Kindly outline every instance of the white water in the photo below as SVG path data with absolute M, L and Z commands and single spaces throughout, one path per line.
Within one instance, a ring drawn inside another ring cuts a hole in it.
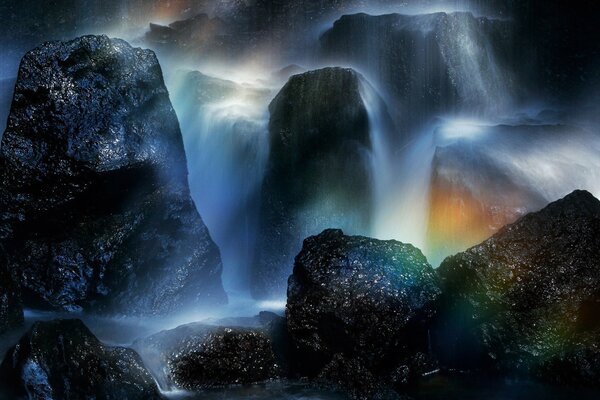
M 249 260 L 253 259 L 253 254 L 261 186 L 268 153 L 268 104 L 271 98 L 271 90 L 258 84 L 217 80 L 217 91 L 197 100 L 197 96 L 190 99 L 190 91 L 194 93 L 198 90 L 200 97 L 204 95 L 202 88 L 191 87 L 186 79 L 187 71 L 182 71 L 175 75 L 172 94 L 172 99 L 180 120 L 188 160 L 190 189 L 199 211 L 221 251 L 224 267 L 222 279 L 226 290 L 236 296 L 247 290 Z

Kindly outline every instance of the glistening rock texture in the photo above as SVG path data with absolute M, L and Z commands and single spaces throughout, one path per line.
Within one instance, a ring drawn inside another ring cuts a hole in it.
M 195 323 L 180 326 L 174 329 L 160 332 L 147 338 L 135 342 L 134 347 L 141 355 L 145 362 L 156 377 L 160 386 L 165 389 L 176 389 L 197 390 L 234 384 L 245 384 L 262 382 L 280 376 L 281 368 L 276 344 L 279 339 L 274 333 L 279 323 L 278 318 L 257 327 L 217 326 Z
M 258 242 L 253 271 L 253 294 L 257 297 L 282 296 L 285 292 L 286 280 L 291 271 L 294 256 L 299 252 L 303 239 L 331 227 L 342 228 L 350 232 L 360 233 L 368 230 L 372 205 L 369 153 L 371 146 L 368 112 L 361 96 L 362 79 L 354 70 L 338 68 L 328 68 L 293 76 L 270 104 L 270 154 L 263 184 Z
M 420 251 L 413 246 L 394 241 L 383 241 L 357 236 L 345 236 L 341 230 L 327 230 L 319 235 L 306 239 L 302 250 L 296 258 L 293 275 L 289 279 L 287 315 L 296 375 L 312 377 L 320 374 L 323 379 L 333 375 L 335 381 L 354 380 L 347 374 L 361 366 L 373 379 L 364 380 L 365 389 L 360 382 L 354 382 L 352 390 L 361 393 L 380 386 L 379 380 L 389 384 L 404 384 L 396 378 L 396 370 L 406 371 L 402 380 L 411 381 L 430 367 L 423 360 L 428 350 L 428 325 L 435 313 L 433 306 L 440 293 L 435 272 Z
M 536 213 L 527 215 L 515 223 L 504 228 L 491 238 L 463 253 L 447 258 L 438 269 L 443 284 L 444 294 L 440 302 L 440 322 L 436 334 L 437 351 L 446 365 L 461 368 L 483 368 L 493 372 L 532 376 L 555 382 L 598 385 L 600 381 L 600 232 L 600 202 L 586 191 L 576 191 Z
M 124 41 L 100 36 L 86 36 L 67 42 L 49 42 L 27 53 L 22 60 L 8 123 L 0 151 L 0 240 L 8 245 L 9 268 L 19 275 L 25 303 L 31 306 L 73 310 L 85 308 L 128 314 L 160 314 L 180 310 L 182 306 L 197 307 L 226 301 L 220 279 L 221 267 L 220 254 L 201 219 L 189 194 L 186 162 L 179 125 L 164 84 L 160 67 L 153 52 L 132 47 Z
M 0 379 L 3 385 L 16 396 L 25 396 L 32 399 L 56 400 L 63 399 L 87 399 L 91 398 L 111 400 L 130 399 L 162 399 L 153 378 L 143 365 L 138 355 L 132 350 L 124 348 L 103 346 L 81 321 L 75 320 L 57 320 L 45 322 L 36 322 L 32 327 L 8 353 L 0 367 Z

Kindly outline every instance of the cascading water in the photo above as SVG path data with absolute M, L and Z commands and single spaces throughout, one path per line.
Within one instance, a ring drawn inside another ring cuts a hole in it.
M 248 263 L 253 257 L 254 243 L 261 183 L 268 154 L 268 115 L 267 106 L 271 97 L 271 91 L 261 86 L 239 83 L 211 77 L 195 72 L 181 71 L 174 79 L 173 103 L 179 115 L 188 159 L 190 189 L 200 212 L 220 249 L 224 265 L 223 283 L 230 296 L 246 296 L 248 278 Z
M 360 91 L 362 99 L 368 114 L 371 146 L 371 153 L 370 157 L 371 163 L 373 199 L 375 205 L 374 209 L 378 210 L 387 197 L 386 192 L 392 183 L 393 179 L 393 170 L 392 159 L 393 153 L 390 144 L 394 130 L 393 123 L 388 113 L 387 108 L 385 103 L 375 89 L 366 79 L 362 78 Z

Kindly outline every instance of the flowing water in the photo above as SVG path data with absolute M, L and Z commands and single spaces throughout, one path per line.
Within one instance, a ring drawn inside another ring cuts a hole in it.
M 352 11 L 403 12 L 409 14 L 397 28 L 403 30 L 407 43 L 418 43 L 419 52 L 405 54 L 415 81 L 408 85 L 407 99 L 391 99 L 379 60 L 367 56 L 363 63 L 339 59 L 333 65 L 352 66 L 362 73 L 361 95 L 369 116 L 372 148 L 369 160 L 372 173 L 375 208 L 370 236 L 411 243 L 423 250 L 432 264 L 437 266 L 444 257 L 479 242 L 505 224 L 576 189 L 586 189 L 600 197 L 600 143 L 593 112 L 562 113 L 543 103 L 533 111 L 522 102 L 518 80 L 506 64 L 507 49 L 496 45 L 507 21 L 483 22 L 468 14 L 424 14 L 428 12 L 465 10 L 465 4 L 477 4 L 476 10 L 488 9 L 480 2 L 412 1 L 401 7 L 356 8 Z M 286 80 L 276 73 L 288 64 L 308 62 L 323 66 L 331 64 L 313 55 L 316 43 L 303 44 L 312 48 L 295 53 L 289 50 L 284 58 L 269 53 L 269 46 L 257 48 L 257 56 L 224 67 L 207 60 L 192 64 L 166 52 L 158 52 L 173 104 L 180 120 L 188 162 L 190 189 L 199 211 L 221 251 L 224 265 L 223 282 L 231 300 L 227 306 L 209 313 L 187 312 L 168 318 L 150 320 L 104 318 L 28 311 L 26 327 L 0 338 L 0 351 L 4 353 L 34 320 L 79 316 L 105 344 L 130 346 L 133 340 L 189 322 L 218 320 L 222 318 L 252 316 L 265 309 L 283 314 L 286 299 L 258 302 L 249 297 L 249 269 L 254 252 L 261 186 L 269 153 L 268 128 L 269 117 L 268 106 Z M 504 381 L 479 381 L 463 377 L 434 376 L 413 392 L 417 399 L 567 399 L 573 395 L 551 387 L 524 382 Z M 301 383 L 285 381 L 207 391 L 199 395 L 181 392 L 165 393 L 171 398 L 234 399 L 343 399 L 343 395 Z M 123 21 L 106 23 L 105 30 L 145 47 L 142 37 L 148 22 L 167 23 L 195 11 L 195 7 L 176 9 L 162 4 L 138 14 L 130 7 L 123 8 Z M 447 72 L 453 91 L 434 108 L 421 100 L 431 94 L 421 92 L 425 82 L 436 82 L 440 69 Z M 7 116 L 18 57 L 10 65 L 6 55 L 0 77 L 0 119 Z M 315 22 L 314 30 L 331 27 L 338 14 Z M 103 32 L 103 26 L 79 27 L 77 33 Z M 488 185 L 491 179 L 502 183 L 503 198 L 498 199 L 497 188 Z M 579 399 L 600 398 L 597 393 L 580 393 Z M 470 217 L 470 225 L 457 224 L 455 217 Z M 380 38 L 374 37 L 368 45 L 376 49 Z M 420 109 L 405 109 L 409 104 L 420 104 Z M 126 25 L 134 15 L 136 24 Z

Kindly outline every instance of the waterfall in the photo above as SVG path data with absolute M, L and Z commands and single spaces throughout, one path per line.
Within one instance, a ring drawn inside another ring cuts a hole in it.
M 371 145 L 370 163 L 373 192 L 374 209 L 378 210 L 380 206 L 384 201 L 387 196 L 387 191 L 392 182 L 393 173 L 391 145 L 391 139 L 394 134 L 394 129 L 392 120 L 388 113 L 386 104 L 373 87 L 366 79 L 362 78 L 360 90 L 362 100 L 367 111 L 369 122 L 369 129 Z
M 230 296 L 245 296 L 249 279 L 249 261 L 253 259 L 261 185 L 268 154 L 268 106 L 271 96 L 271 91 L 259 85 L 250 85 L 207 76 L 197 72 L 182 72 L 176 74 L 174 81 L 173 102 L 179 116 L 188 160 L 190 189 L 199 211 L 221 252 L 223 263 L 223 284 Z
M 430 181 L 432 170 L 432 162 L 435 150 L 432 128 L 428 127 L 398 152 L 393 168 L 396 173 L 395 178 L 387 188 L 386 193 L 378 207 L 375 221 L 374 236 L 383 239 L 393 239 L 412 244 L 417 247 L 424 250 L 426 242 L 427 226 L 429 207 L 429 197 Z

